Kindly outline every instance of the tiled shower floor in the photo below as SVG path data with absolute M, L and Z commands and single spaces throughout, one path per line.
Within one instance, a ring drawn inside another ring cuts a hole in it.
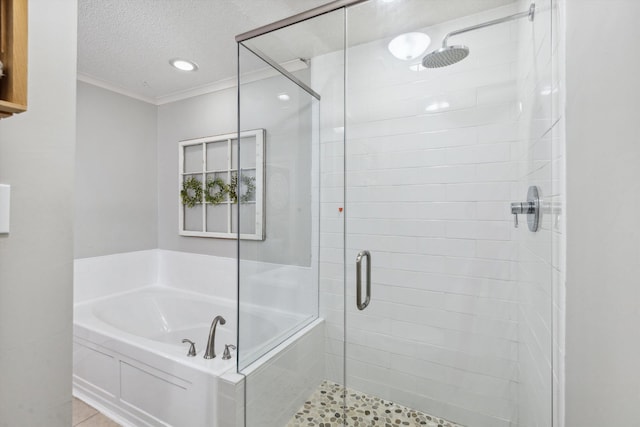
M 385 427 L 410 426 L 415 427 L 463 427 L 459 425 L 373 396 L 347 389 L 348 394 L 347 399 L 348 407 L 346 413 L 346 425 L 354 427 L 380 426 Z M 343 425 L 342 411 L 343 401 L 343 386 L 332 382 L 324 381 L 288 423 L 286 427 L 337 427 Z

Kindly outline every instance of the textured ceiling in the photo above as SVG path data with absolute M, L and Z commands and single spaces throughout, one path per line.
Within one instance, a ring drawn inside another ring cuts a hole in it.
M 327 0 L 79 0 L 78 51 L 78 73 L 152 99 L 204 85 L 234 76 L 236 72 L 236 44 L 234 38 L 237 34 L 325 3 Z M 168 63 L 169 59 L 176 57 L 186 58 L 196 62 L 200 67 L 199 71 L 191 73 L 181 72 L 172 68 Z
M 236 74 L 236 50 L 235 35 L 326 3 L 329 0 L 79 0 L 78 27 L 78 71 L 81 76 L 98 81 L 146 99 L 153 100 L 231 78 Z M 353 8 L 349 16 L 349 31 L 351 44 L 385 37 L 513 2 L 513 0 L 371 0 Z M 262 48 L 279 61 L 309 56 L 341 47 L 342 21 L 334 17 L 301 24 L 279 32 L 261 42 Z M 199 71 L 190 73 L 175 70 L 167 62 L 176 57 L 191 59 L 199 65 Z

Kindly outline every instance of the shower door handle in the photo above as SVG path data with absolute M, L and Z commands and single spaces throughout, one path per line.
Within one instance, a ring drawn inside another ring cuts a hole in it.
M 356 259 L 356 305 L 359 310 L 364 310 L 369 305 L 371 298 L 371 255 L 369 251 L 363 250 L 358 253 Z M 367 257 L 366 272 L 366 298 L 364 302 L 362 302 L 362 258 Z

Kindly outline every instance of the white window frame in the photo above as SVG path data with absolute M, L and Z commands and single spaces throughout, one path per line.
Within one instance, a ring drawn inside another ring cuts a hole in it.
M 239 139 L 235 133 L 179 141 L 179 150 L 178 195 L 179 195 L 182 188 L 184 176 L 199 175 L 204 187 L 208 174 L 227 172 L 227 182 L 230 182 L 232 172 L 238 173 L 238 170 L 233 168 L 232 159 L 237 154 L 232 152 L 233 140 L 237 140 L 239 145 L 242 138 L 254 137 L 256 144 L 256 168 L 242 168 L 239 172 L 255 170 L 256 181 L 255 186 L 255 202 L 244 202 L 248 203 L 255 203 L 256 207 L 255 220 L 255 233 L 241 233 L 240 238 L 244 240 L 265 240 L 264 222 L 265 165 L 265 129 L 242 131 Z M 227 232 L 215 232 L 207 231 L 207 211 L 206 206 L 210 204 L 205 200 L 193 208 L 199 207 L 202 212 L 202 230 L 184 230 L 184 211 L 185 207 L 178 196 L 178 221 L 179 235 L 183 236 L 237 239 L 238 232 L 232 232 L 232 207 L 233 203 L 229 200 L 222 202 L 227 208 Z M 227 142 L 227 155 L 226 162 L 227 168 L 222 170 L 207 170 L 207 144 L 223 142 Z M 193 145 L 202 145 L 202 164 L 201 171 L 185 172 L 185 148 Z M 241 203 L 238 199 L 238 210 Z

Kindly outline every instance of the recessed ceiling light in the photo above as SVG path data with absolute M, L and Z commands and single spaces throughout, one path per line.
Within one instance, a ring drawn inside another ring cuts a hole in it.
M 176 59 L 171 59 L 169 62 L 172 66 L 182 71 L 194 71 L 198 70 L 198 65 L 195 63 L 191 61 L 183 59 L 175 58 Z
M 290 100 L 290 96 L 286 93 L 281 93 L 277 95 L 278 99 L 282 101 L 288 101 Z
M 388 46 L 389 51 L 397 58 L 403 60 L 412 60 L 417 58 L 425 52 L 431 41 L 430 37 L 426 34 L 418 32 L 412 32 L 399 35 L 392 40 L 391 41 Z

